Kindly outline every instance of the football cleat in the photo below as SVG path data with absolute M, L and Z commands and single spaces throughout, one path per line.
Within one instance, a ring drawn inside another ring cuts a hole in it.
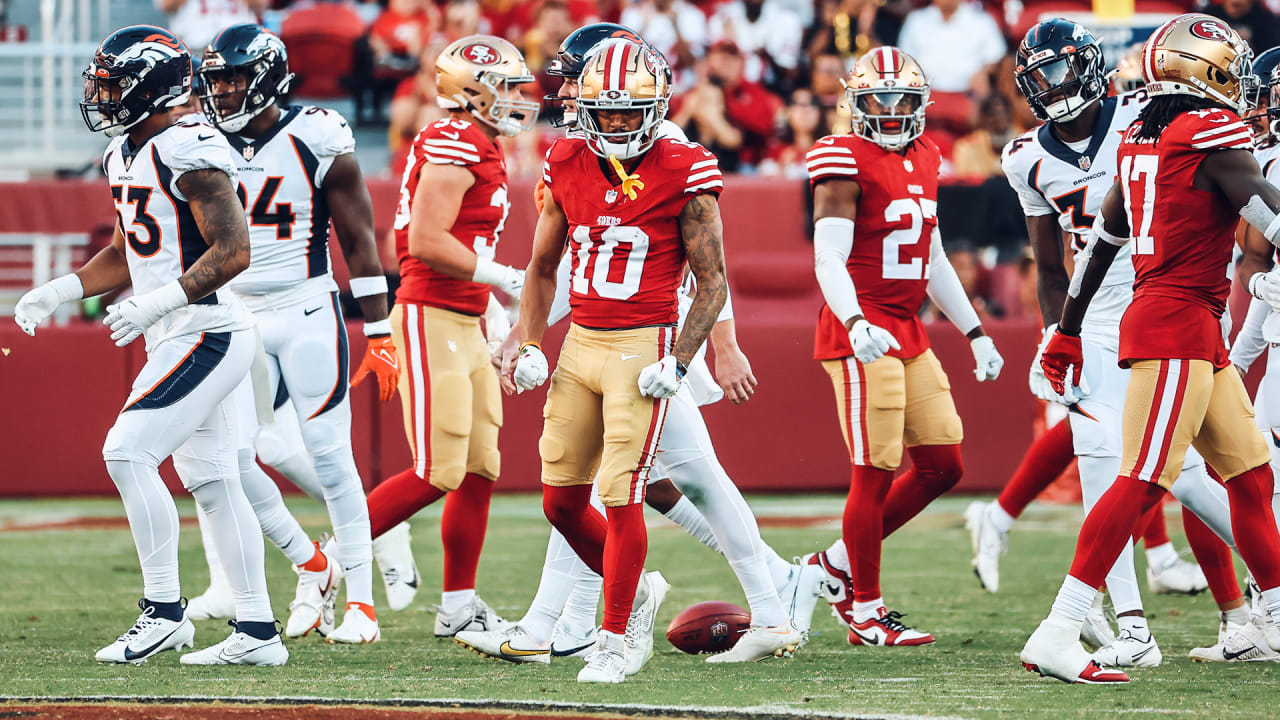
M 454 637 L 459 631 L 466 630 L 480 631 L 489 630 L 499 630 L 509 624 L 489 607 L 477 594 L 470 602 L 451 613 L 445 613 L 441 606 L 432 606 L 437 614 L 434 626 L 434 633 L 437 638 Z
M 1219 612 L 1220 622 L 1217 638 L 1217 642 L 1221 643 L 1237 631 L 1241 630 L 1245 626 L 1231 621 L 1226 612 Z
M 623 683 L 627 674 L 626 642 L 625 637 L 606 631 L 599 631 L 597 644 L 590 653 L 587 663 L 578 673 L 577 680 L 581 683 Z
M 1208 588 L 1207 580 L 1199 565 L 1174 555 L 1172 561 L 1160 567 L 1149 565 L 1146 570 L 1148 587 L 1151 592 L 1159 594 L 1198 594 Z
M 831 606 L 832 613 L 842 627 L 849 628 L 853 614 L 853 591 L 850 575 L 834 566 L 829 560 L 825 551 L 804 556 L 800 561 L 806 565 L 816 565 L 822 569 L 823 575 L 819 591 Z
M 1100 665 L 1111 667 L 1158 667 L 1162 661 L 1162 654 L 1152 634 L 1147 631 L 1145 640 L 1138 638 L 1129 629 L 1122 629 L 1114 641 L 1094 652 L 1091 657 Z
M 327 561 L 327 569 L 313 573 L 295 565 L 294 569 L 298 576 L 294 600 L 289 605 L 290 614 L 285 625 L 285 636 L 291 638 L 303 637 L 315 629 L 321 637 L 327 635 L 334 629 L 336 600 L 342 576 L 340 567 L 332 556 L 325 554 Z M 320 543 L 315 543 L 316 548 L 322 552 Z
M 973 554 L 972 564 L 975 574 L 984 588 L 992 593 L 998 592 L 999 580 L 999 565 L 1000 557 L 1007 552 L 1008 542 L 1007 534 L 1000 531 L 988 518 L 988 503 L 980 502 L 972 502 L 965 511 L 965 525 L 969 532 Z
M 805 641 L 805 634 L 789 622 L 781 626 L 773 627 L 753 626 L 744 633 L 733 647 L 727 651 L 709 656 L 705 662 L 712 663 L 729 663 L 752 662 L 771 657 L 790 657 Z
M 155 608 L 141 599 L 137 605 L 142 611 L 132 627 L 111 644 L 98 651 L 95 656 L 97 662 L 139 664 L 165 650 L 178 650 L 184 647 L 194 647 L 195 626 L 185 615 L 177 622 L 154 616 Z
M 283 666 L 288 662 L 289 654 L 278 632 L 269 639 L 259 639 L 239 631 L 235 620 L 227 623 L 234 629 L 229 637 L 218 643 L 202 650 L 181 655 L 180 662 L 187 665 L 236 665 L 259 666 Z
M 420 578 L 411 547 L 411 540 L 408 523 L 401 522 L 373 541 L 373 553 L 382 574 L 388 605 L 393 612 L 403 610 L 411 604 L 418 590 Z
M 187 618 L 193 621 L 230 619 L 235 617 L 235 607 L 234 598 L 229 586 L 225 582 L 213 583 L 201 594 L 189 600 L 185 613 Z
M 929 644 L 935 642 L 934 636 L 912 629 L 901 622 L 902 613 L 888 611 L 882 605 L 877 616 L 864 622 L 853 622 L 849 627 L 848 642 L 853 645 L 878 646 L 915 646 Z
M 1097 593 L 1080 631 L 1080 639 L 1085 646 L 1097 649 L 1109 645 L 1116 640 L 1116 636 L 1111 627 L 1106 610 L 1103 605 L 1103 593 Z
M 825 571 L 819 565 L 798 561 L 791 566 L 787 584 L 780 592 L 780 599 L 790 618 L 790 625 L 803 635 L 797 647 L 802 647 L 807 641 L 812 622 L 812 616 L 817 601 L 823 592 L 821 587 L 827 578 Z
M 584 658 L 593 651 L 597 643 L 598 628 L 593 626 L 581 631 L 566 626 L 562 618 L 554 627 L 551 640 L 550 651 L 552 657 L 580 657 Z
M 483 657 L 515 663 L 535 663 L 550 664 L 552 652 L 550 645 L 541 646 L 534 642 L 519 624 L 508 624 L 505 628 L 498 630 L 474 631 L 466 630 L 458 632 L 454 637 L 457 643 Z
M 1051 615 L 1042 622 L 1028 639 L 1020 654 L 1023 667 L 1044 677 L 1052 677 L 1070 684 L 1126 683 L 1130 680 L 1126 673 L 1102 667 L 1084 648 L 1078 640 L 1078 631 L 1074 624 Z
M 376 616 L 371 616 L 360 603 L 348 603 L 344 615 L 344 619 L 342 624 L 327 634 L 326 641 L 330 643 L 347 644 L 365 644 L 379 642 L 381 638 L 379 625 Z M 371 606 L 368 612 L 373 612 Z
M 1280 662 L 1280 653 L 1270 647 L 1263 627 L 1258 624 L 1259 619 L 1255 618 L 1243 625 L 1231 624 L 1232 630 L 1227 637 L 1220 639 L 1218 643 L 1210 647 L 1192 649 L 1189 654 L 1192 660 L 1199 662 Z
M 648 594 L 644 602 L 637 608 L 633 610 L 628 620 L 624 637 L 625 653 L 625 675 L 633 675 L 640 671 L 653 655 L 653 631 L 658 611 L 670 587 L 660 572 L 655 571 L 643 574 L 642 580 L 647 584 Z M 609 633 L 602 632 L 598 636 L 602 638 Z

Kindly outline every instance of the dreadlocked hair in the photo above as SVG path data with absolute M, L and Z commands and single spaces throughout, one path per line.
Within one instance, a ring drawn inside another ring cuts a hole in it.
M 1134 139 L 1158 140 L 1164 130 L 1175 118 L 1184 113 L 1196 110 L 1214 107 L 1223 107 L 1220 103 L 1204 98 L 1190 95 L 1177 94 L 1173 95 L 1160 95 L 1152 98 L 1140 112 L 1138 119 L 1142 124 Z

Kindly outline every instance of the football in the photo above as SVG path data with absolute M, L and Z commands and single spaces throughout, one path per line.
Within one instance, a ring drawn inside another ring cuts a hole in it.
M 728 602 L 709 601 L 696 604 L 687 608 L 674 618 L 668 627 L 666 635 L 669 642 L 681 651 L 691 654 L 712 654 L 726 651 L 734 646 L 740 637 L 750 626 L 750 614 L 743 608 Z

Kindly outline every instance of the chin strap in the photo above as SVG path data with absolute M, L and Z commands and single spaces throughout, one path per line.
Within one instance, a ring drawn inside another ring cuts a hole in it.
M 608 160 L 611 165 L 622 182 L 621 192 L 633 201 L 637 198 L 637 190 L 644 190 L 645 184 L 640 179 L 638 174 L 629 174 L 614 154 L 610 154 Z

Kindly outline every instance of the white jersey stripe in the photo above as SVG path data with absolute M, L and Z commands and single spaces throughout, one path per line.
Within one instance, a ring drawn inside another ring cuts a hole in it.
M 714 159 L 701 161 L 693 163 L 689 166 L 690 171 L 696 170 L 717 165 L 718 160 Z
M 831 167 L 831 168 L 810 169 L 809 174 L 811 179 L 818 179 L 828 175 L 855 176 L 859 174 L 857 168 L 843 168 L 845 169 Z
M 477 155 L 479 151 L 474 144 L 457 141 L 430 138 L 425 140 L 423 144 L 430 147 L 453 148 L 466 151 Z
M 721 173 L 717 167 L 693 174 L 692 174 L 687 178 L 687 182 L 691 183 L 696 181 L 714 177 L 721 177 Z
M 808 152 L 806 158 L 813 158 L 824 155 L 847 155 L 852 156 L 852 152 L 848 147 L 834 146 L 834 147 L 814 149 Z
M 460 160 L 449 158 L 433 156 L 429 154 L 425 154 L 424 157 L 427 161 L 433 164 L 448 165 L 456 165 L 466 167 L 468 163 Z
M 806 164 L 810 169 L 820 167 L 834 166 L 835 167 L 848 167 L 857 168 L 857 162 L 852 158 L 845 158 L 830 156 L 829 157 L 819 158 L 809 160 Z
M 424 144 L 424 149 L 430 154 L 434 154 L 440 156 L 454 157 L 471 162 L 479 162 L 481 157 L 477 154 L 473 154 L 454 149 L 430 146 Z
M 1192 143 L 1191 148 L 1198 149 L 1229 148 L 1235 147 L 1252 148 L 1252 133 L 1247 130 L 1241 133 L 1227 137 L 1221 137 L 1198 143 Z
M 713 181 L 694 186 L 687 187 L 684 191 L 686 193 L 690 193 L 717 187 L 723 187 L 723 182 L 717 179 Z
M 426 432 L 427 422 L 425 401 L 423 390 L 427 387 L 424 375 L 421 355 L 425 348 L 425 336 L 422 325 L 426 318 L 419 318 L 419 306 L 413 303 L 405 303 L 406 342 L 412 380 L 413 428 L 414 436 L 415 474 L 425 479 L 427 471 Z
M 1242 122 L 1235 122 L 1200 132 L 1193 135 L 1192 142 L 1198 142 L 1212 136 L 1232 132 L 1247 131 L 1249 128 Z
M 1152 424 L 1149 430 L 1151 438 L 1145 457 L 1139 459 L 1139 479 L 1151 481 L 1158 475 L 1164 462 L 1171 428 L 1170 424 L 1171 420 L 1176 423 L 1176 417 L 1172 417 L 1172 408 L 1177 398 L 1177 392 L 1183 360 L 1165 360 L 1161 363 L 1166 366 L 1166 375 L 1164 383 L 1156 388 L 1156 394 L 1153 400 L 1153 412 L 1147 421 Z

